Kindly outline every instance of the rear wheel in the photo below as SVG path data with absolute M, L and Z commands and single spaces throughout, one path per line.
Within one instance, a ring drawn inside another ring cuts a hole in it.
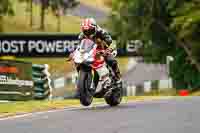
M 88 106 L 92 103 L 93 99 L 92 93 L 90 91 L 91 79 L 92 77 L 90 76 L 92 76 L 90 72 L 85 72 L 80 70 L 79 81 L 78 86 L 80 93 L 80 103 L 85 106 Z
M 117 87 L 119 88 L 116 88 L 112 90 L 112 94 L 108 96 L 105 97 L 105 99 L 106 103 L 110 105 L 111 106 L 116 106 L 121 103 L 122 99 L 122 87 Z
M 113 68 L 111 68 L 108 66 L 110 74 L 110 78 L 112 79 L 112 84 L 111 82 L 112 86 L 112 93 L 109 95 L 104 97 L 105 100 L 107 104 L 109 104 L 111 106 L 116 106 L 121 103 L 122 99 L 122 94 L 123 96 L 122 89 L 122 83 L 119 85 L 117 85 L 115 79 L 115 75 L 112 69 Z

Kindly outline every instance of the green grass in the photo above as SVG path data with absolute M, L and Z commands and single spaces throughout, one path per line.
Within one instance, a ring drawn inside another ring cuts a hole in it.
M 194 96 L 200 96 L 200 91 L 196 91 L 194 92 L 193 92 L 189 95 Z
M 16 0 L 14 2 L 13 0 L 13 5 L 15 12 L 15 16 L 11 17 L 12 16 L 4 16 L 4 23 L 3 25 L 5 34 L 6 33 L 30 33 L 28 32 L 35 33 L 43 33 L 41 32 L 47 33 L 52 32 L 56 33 L 57 31 L 57 20 L 55 16 L 53 15 L 51 11 L 47 11 L 46 15 L 45 26 L 45 31 L 41 31 L 39 30 L 40 24 L 40 8 L 38 5 L 34 5 L 33 12 L 33 25 L 34 23 L 33 27 L 30 27 L 29 24 L 29 14 L 30 13 L 26 12 L 26 4 L 24 3 L 20 3 Z M 80 24 L 81 18 L 73 16 L 62 16 L 61 19 L 61 32 L 64 33 L 78 33 L 80 30 Z
M 177 95 L 176 89 L 168 89 L 164 90 L 163 91 L 161 90 L 154 90 L 148 93 L 144 93 L 145 96 L 177 96 L 178 94 Z
M 32 112 L 46 110 L 58 108 L 68 106 L 72 106 L 79 105 L 79 101 L 77 100 L 65 100 L 61 101 L 33 101 L 19 102 L 5 103 L 1 103 L 0 105 L 1 111 L 0 109 L 0 114 L 10 113 L 17 114 L 15 113 Z

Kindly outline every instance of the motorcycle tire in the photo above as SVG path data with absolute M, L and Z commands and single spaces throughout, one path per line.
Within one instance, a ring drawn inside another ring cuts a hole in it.
M 107 96 L 104 98 L 107 104 L 109 104 L 111 106 L 116 106 L 120 104 L 122 100 L 122 88 L 116 88 L 116 90 L 115 88 L 110 96 Z
M 93 97 L 90 91 L 89 90 L 91 83 L 89 80 L 91 79 L 88 79 L 92 77 L 88 77 L 92 75 L 89 74 L 89 72 L 80 71 L 79 80 L 78 86 L 79 88 L 80 98 L 79 96 L 80 100 L 80 103 L 85 106 L 89 106 L 92 102 L 93 101 Z

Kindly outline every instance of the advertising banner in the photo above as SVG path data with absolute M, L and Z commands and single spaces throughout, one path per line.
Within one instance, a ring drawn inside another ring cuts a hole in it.
M 42 57 L 46 56 L 47 57 L 67 56 L 69 53 L 69 52 L 74 50 L 78 44 L 78 36 L 74 35 L 1 35 L 0 38 L 0 54 L 3 55 L 13 55 L 19 57 Z
M 33 89 L 32 72 L 32 63 L 27 63 L 18 61 L 4 60 L 0 60 L 0 100 L 21 100 L 32 99 L 33 93 Z
M 70 53 L 71 52 L 75 50 L 79 44 L 78 35 L 79 34 L 3 34 L 5 35 L 0 35 L 0 55 L 11 55 L 19 57 L 67 57 Z M 118 56 L 134 56 L 136 53 L 138 48 L 136 46 L 134 42 L 135 41 L 128 41 L 126 46 L 123 48 L 118 48 L 119 45 L 116 40 L 116 37 L 113 37 L 113 43 L 117 46 L 118 50 Z

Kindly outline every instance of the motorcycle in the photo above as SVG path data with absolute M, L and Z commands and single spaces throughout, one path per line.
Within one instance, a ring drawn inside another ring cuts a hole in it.
M 97 45 L 93 40 L 87 39 L 83 39 L 77 49 L 74 51 L 72 56 L 70 60 L 72 60 L 72 61 L 75 66 L 75 68 L 78 72 L 77 88 L 78 88 L 80 103 L 85 106 L 89 106 L 92 102 L 93 101 L 93 97 L 98 98 L 104 98 L 107 104 L 111 106 L 116 106 L 121 103 L 122 97 L 122 85 L 117 85 L 114 79 L 115 78 L 113 70 L 106 63 L 104 57 L 105 51 L 100 49 L 98 49 Z M 110 53 L 114 56 L 116 56 L 116 51 L 112 51 L 114 52 Z

